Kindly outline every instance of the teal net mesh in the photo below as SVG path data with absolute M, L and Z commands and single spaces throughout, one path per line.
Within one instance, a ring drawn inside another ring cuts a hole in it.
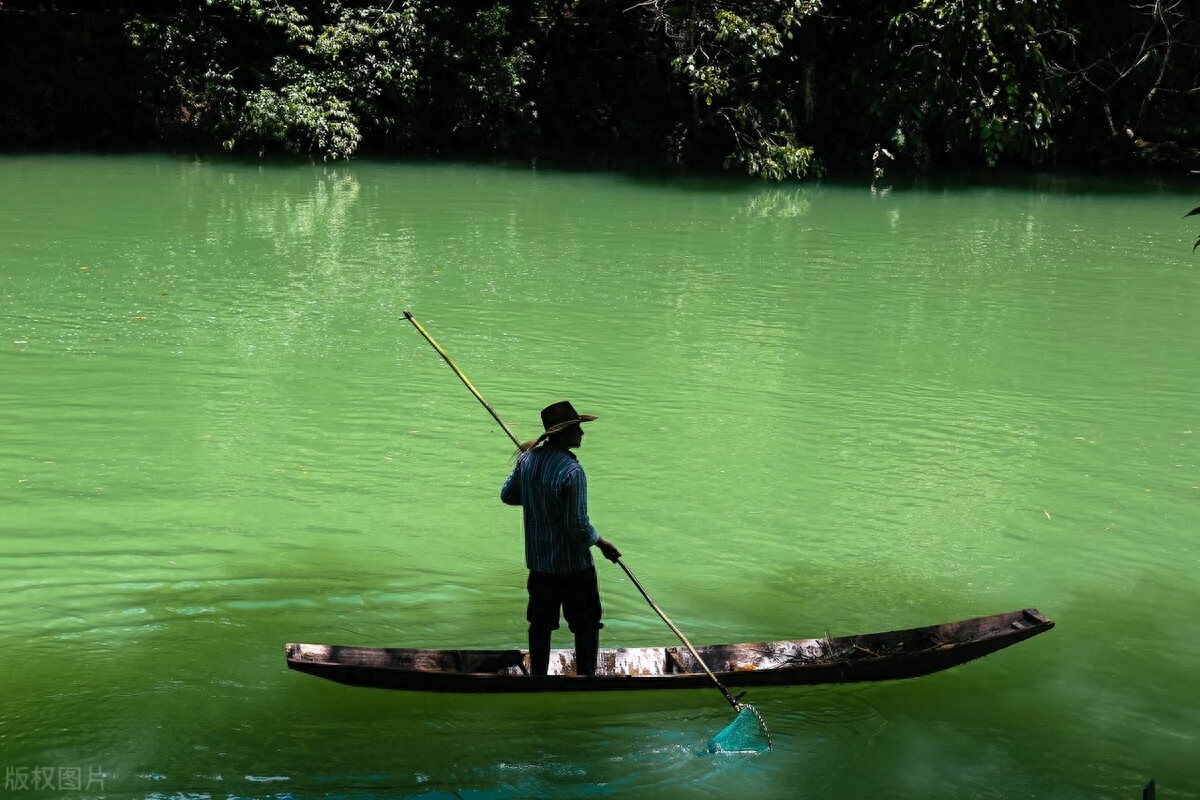
M 747 705 L 740 705 L 738 713 L 731 723 L 709 740 L 707 749 L 709 753 L 762 753 L 771 749 L 770 735 L 760 714 L 754 707 Z

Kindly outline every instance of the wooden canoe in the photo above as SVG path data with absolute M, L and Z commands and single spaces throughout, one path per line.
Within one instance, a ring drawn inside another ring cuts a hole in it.
M 685 647 L 601 648 L 596 676 L 576 676 L 573 650 L 552 650 L 548 676 L 529 675 L 527 650 L 436 650 L 288 643 L 285 650 L 289 668 L 348 685 L 392 689 L 449 692 L 523 692 L 617 690 L 712 687 L 712 682 Z M 709 668 L 726 686 L 800 685 L 890 680 L 922 676 L 962 664 L 1025 640 L 1052 628 L 1054 623 L 1034 609 L 1029 609 L 911 629 L 851 636 L 753 643 L 700 646 L 695 649 Z

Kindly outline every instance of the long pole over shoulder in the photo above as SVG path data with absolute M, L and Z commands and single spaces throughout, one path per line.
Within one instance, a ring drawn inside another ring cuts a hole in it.
M 750 706 L 741 704 L 729 691 L 702 659 L 690 642 L 654 601 L 624 562 L 618 557 L 615 561 L 624 571 L 651 607 L 684 644 L 693 657 L 738 714 L 734 721 L 709 742 L 709 750 L 714 752 L 714 744 L 728 733 L 737 730 L 740 722 L 747 713 L 752 713 L 766 739 L 767 749 L 771 748 L 770 737 L 765 724 L 758 712 Z M 501 427 L 519 451 L 523 449 L 521 443 L 492 407 L 471 383 L 450 357 L 417 321 L 409 311 L 405 309 L 404 316 L 436 351 Z
M 471 392 L 506 433 L 518 450 L 522 450 L 522 444 L 516 436 L 493 408 L 473 385 L 445 351 L 430 335 L 408 310 L 404 310 L 403 315 L 429 343 L 454 372 L 461 381 Z
M 651 607 L 676 635 L 687 648 L 693 657 L 735 710 L 743 708 L 710 669 L 699 655 L 691 643 L 654 601 L 625 563 L 618 557 L 615 561 L 624 571 Z M 404 315 L 446 362 L 464 384 L 497 422 L 517 447 L 521 449 L 521 443 L 500 417 L 448 355 L 419 323 L 408 310 L 404 310 Z

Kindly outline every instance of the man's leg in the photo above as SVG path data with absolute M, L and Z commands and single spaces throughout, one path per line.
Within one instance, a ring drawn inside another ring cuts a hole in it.
M 564 593 L 562 607 L 563 613 L 575 638 L 576 674 L 581 675 L 595 675 L 597 665 L 602 612 L 595 567 L 569 575 L 569 586 Z
M 576 671 L 578 675 L 594 675 L 596 671 L 599 645 L 599 629 L 576 631 L 574 635 L 575 643 Z
M 551 631 L 530 628 L 528 633 L 530 669 L 531 675 L 542 676 L 547 675 L 551 644 Z
M 552 633 L 559 625 L 560 602 L 557 593 L 553 574 L 530 571 L 527 583 L 527 589 L 529 598 L 527 611 L 530 669 L 532 675 L 547 675 Z

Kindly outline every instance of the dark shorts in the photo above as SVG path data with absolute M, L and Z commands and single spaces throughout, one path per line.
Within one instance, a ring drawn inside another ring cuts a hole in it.
M 602 613 L 595 566 L 581 571 L 568 573 L 549 573 L 530 570 L 527 585 L 529 599 L 526 616 L 532 630 L 552 631 L 559 628 L 560 609 L 572 632 L 597 630 L 603 627 L 601 620 Z

